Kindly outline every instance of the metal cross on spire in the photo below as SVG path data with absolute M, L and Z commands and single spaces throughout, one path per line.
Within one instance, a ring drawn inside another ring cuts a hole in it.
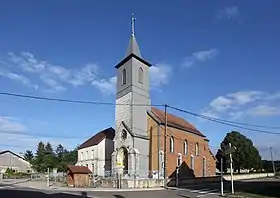
M 136 35 L 135 34 L 135 19 L 136 21 L 135 15 L 136 14 L 132 13 L 131 24 L 132 32 L 132 36 Z

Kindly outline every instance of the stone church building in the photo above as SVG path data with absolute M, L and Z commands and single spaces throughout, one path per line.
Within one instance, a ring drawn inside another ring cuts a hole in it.
M 117 71 L 117 86 L 115 116 L 115 132 L 113 140 L 114 144 L 111 156 L 111 170 L 128 176 L 145 177 L 151 176 L 155 178 L 162 178 L 164 175 L 164 140 L 165 112 L 151 106 L 150 91 L 150 76 L 149 71 L 152 64 L 142 57 L 134 32 L 134 27 L 132 32 L 127 50 L 126 55 L 115 67 Z M 214 176 L 216 170 L 215 163 L 215 159 L 209 148 L 209 140 L 198 130 L 184 119 L 171 114 L 167 114 L 166 167 L 166 172 L 168 177 L 172 177 L 176 172 L 180 175 L 186 177 L 191 177 Z

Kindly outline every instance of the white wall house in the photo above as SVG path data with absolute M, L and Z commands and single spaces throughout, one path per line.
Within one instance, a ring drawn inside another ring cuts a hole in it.
M 104 176 L 111 171 L 111 155 L 114 149 L 114 144 L 113 140 L 115 136 L 115 131 L 114 129 L 110 127 L 96 134 L 92 137 L 87 140 L 79 147 L 78 152 L 78 160 L 76 165 L 81 166 L 86 166 L 91 170 L 94 175 L 103 176 Z
M 31 173 L 32 171 L 31 164 L 22 157 L 8 150 L 0 152 L 0 172 L 5 173 L 6 171 L 6 169 L 11 168 L 16 172 Z

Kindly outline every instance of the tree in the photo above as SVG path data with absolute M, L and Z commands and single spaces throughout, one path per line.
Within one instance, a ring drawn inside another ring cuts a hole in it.
M 45 150 L 45 146 L 43 142 L 42 141 L 40 142 L 39 143 L 37 147 L 36 154 L 35 158 L 33 162 L 33 167 L 36 171 L 41 172 L 45 172 L 47 167 L 46 168 L 45 159 L 45 154 L 46 154 Z
M 9 175 L 13 174 L 14 172 L 12 168 L 7 168 L 5 173 Z
M 32 151 L 26 151 L 25 156 L 33 159 L 32 162 L 32 166 L 36 171 L 41 172 L 46 172 L 47 168 L 54 169 L 52 168 L 57 168 L 59 172 L 63 172 L 67 170 L 66 169 L 67 165 L 73 165 L 77 162 L 78 154 L 78 147 L 73 150 L 69 151 L 65 149 L 60 143 L 56 148 L 54 152 L 52 145 L 48 142 L 47 141 L 46 146 L 43 142 L 39 142 L 37 148 L 36 152 L 34 157 Z M 32 157 L 31 156 L 32 153 Z
M 48 141 L 45 147 L 45 164 L 47 168 L 56 168 L 56 157 L 51 144 Z
M 216 163 L 216 168 L 220 171 L 222 172 L 221 167 L 221 159 L 223 159 L 223 166 L 222 164 L 223 168 L 223 172 L 225 172 L 226 174 L 228 166 L 227 159 L 225 156 L 224 157 L 222 152 L 224 152 L 220 149 L 218 149 L 216 156 L 215 156 L 217 160 Z
M 30 163 L 32 164 L 33 162 L 34 156 L 32 151 L 28 150 L 27 150 L 24 155 L 24 159 Z
M 221 144 L 221 148 L 216 155 L 217 159 L 217 166 L 219 162 L 220 164 L 221 156 L 221 152 L 224 152 L 228 147 L 230 142 L 233 148 L 234 145 L 237 149 L 232 155 L 233 162 L 233 166 L 234 170 L 240 172 L 241 169 L 249 169 L 249 170 L 253 169 L 257 170 L 261 168 L 262 164 L 260 155 L 258 151 L 254 146 L 252 141 L 248 138 L 240 133 L 236 131 L 233 131 L 229 133 L 228 132 Z M 224 161 L 230 162 L 229 161 L 229 156 L 224 156 Z M 224 167 L 228 167 L 229 163 L 226 163 L 228 164 Z
M 67 161 L 66 154 L 69 152 L 60 144 L 59 144 L 56 149 L 56 166 L 59 172 L 64 171 L 65 171 L 67 165 Z

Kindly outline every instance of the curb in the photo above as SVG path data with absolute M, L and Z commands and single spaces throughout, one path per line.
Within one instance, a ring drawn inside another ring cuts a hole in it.
M 15 186 L 23 188 L 30 188 L 39 190 L 56 191 L 73 192 L 128 192 L 145 191 L 154 191 L 165 190 L 165 188 L 134 188 L 120 189 L 114 188 L 110 189 L 102 188 L 80 188 L 66 187 L 60 188 L 62 187 L 52 187 L 46 188 L 48 187 L 41 187 L 29 186 L 13 185 Z

